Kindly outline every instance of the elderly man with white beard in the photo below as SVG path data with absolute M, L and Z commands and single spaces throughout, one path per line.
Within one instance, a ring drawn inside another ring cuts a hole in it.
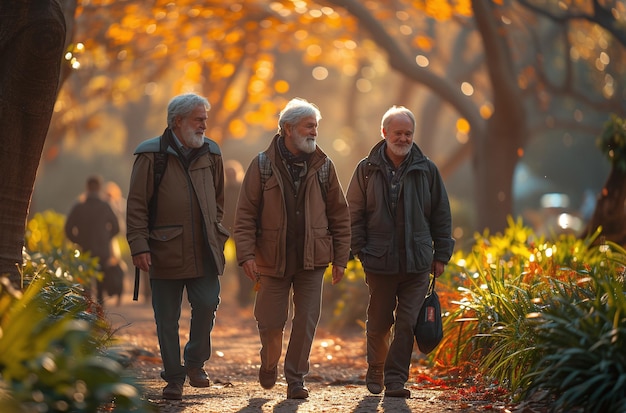
M 279 115 L 278 130 L 269 147 L 252 160 L 243 180 L 236 213 L 234 233 L 238 261 L 249 278 L 258 284 L 254 311 L 261 341 L 259 379 L 260 385 L 266 389 L 273 388 L 278 376 L 278 363 L 281 356 L 284 330 L 288 315 L 290 292 L 293 288 L 293 315 L 292 328 L 284 363 L 284 376 L 287 383 L 287 399 L 306 399 L 310 394 L 303 381 L 309 370 L 309 357 L 321 310 L 321 294 L 325 269 L 332 263 L 332 284 L 341 281 L 349 257 L 350 227 L 347 203 L 333 163 L 316 144 L 318 124 L 321 117 L 318 107 L 302 99 L 296 98 L 290 101 Z
M 167 127 L 161 136 L 144 141 L 136 149 L 127 202 L 127 237 L 135 267 L 149 273 L 155 322 L 164 367 L 161 376 L 167 384 L 163 390 L 163 399 L 182 400 L 184 383 L 187 377 L 192 387 L 210 387 L 210 382 L 203 365 L 211 356 L 211 334 L 219 302 L 220 286 L 219 275 L 223 274 L 225 262 L 224 245 L 230 233 L 221 225 L 224 209 L 224 173 L 221 152 L 216 142 L 204 136 L 207 125 L 207 115 L 210 105 L 206 98 L 192 93 L 175 96 L 167 106 Z M 184 289 L 191 307 L 190 328 L 181 361 L 179 322 Z

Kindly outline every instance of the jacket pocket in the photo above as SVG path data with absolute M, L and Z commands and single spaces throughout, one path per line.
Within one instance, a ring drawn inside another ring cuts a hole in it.
M 314 229 L 314 242 L 313 259 L 315 267 L 326 266 L 334 259 L 332 236 L 325 227 L 321 229 Z
M 363 266 L 367 271 L 385 273 L 389 270 L 387 263 L 389 247 L 389 241 L 382 239 L 374 239 L 367 243 L 365 247 L 360 251 L 359 256 Z
M 259 266 L 271 267 L 273 268 L 277 267 L 278 241 L 279 231 L 271 229 L 263 229 L 257 234 L 255 257 Z
M 150 232 L 150 247 L 151 257 L 153 261 L 153 265 L 158 268 L 175 268 L 183 266 L 183 226 L 166 227 L 156 228 Z
M 414 263 L 417 271 L 431 269 L 434 253 L 431 234 L 428 232 L 415 232 L 413 235 L 413 246 L 412 250 Z

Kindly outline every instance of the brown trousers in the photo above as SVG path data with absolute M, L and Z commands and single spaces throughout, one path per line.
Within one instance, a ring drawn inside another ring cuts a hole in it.
M 366 332 L 367 342 L 367 361 L 370 366 L 384 367 L 384 383 L 386 387 L 404 385 L 408 379 L 410 364 L 414 343 L 414 328 L 420 310 L 424 302 L 429 283 L 429 274 L 404 274 L 384 275 L 368 273 L 366 277 L 370 297 L 367 312 Z M 392 325 L 393 327 L 393 337 L 390 342 Z
M 312 344 L 320 317 L 322 289 L 324 269 L 301 271 L 281 278 L 268 276 L 260 276 L 260 289 L 257 293 L 256 298 L 254 312 L 258 327 L 261 343 L 260 355 L 262 368 L 268 370 L 275 368 L 281 356 L 284 330 L 288 318 L 290 290 L 293 289 L 293 315 L 291 332 L 284 362 L 284 375 L 288 384 L 297 383 L 304 383 L 304 378 L 309 371 L 309 358 Z

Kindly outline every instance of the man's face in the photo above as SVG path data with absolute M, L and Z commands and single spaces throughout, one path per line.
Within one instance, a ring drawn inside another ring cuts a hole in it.
M 296 125 L 289 125 L 286 129 L 286 147 L 295 155 L 299 155 L 303 153 L 313 153 L 316 148 L 316 141 L 318 124 L 315 116 L 303 117 Z
M 390 157 L 404 158 L 410 152 L 413 142 L 414 131 L 411 119 L 407 115 L 399 114 L 392 117 L 387 127 L 382 130 L 386 141 L 388 150 L 391 152 Z
M 207 112 L 204 105 L 198 105 L 190 114 L 184 117 L 177 117 L 175 120 L 175 124 L 173 131 L 185 147 L 192 148 L 200 148 L 203 144 L 203 139 L 206 128 Z

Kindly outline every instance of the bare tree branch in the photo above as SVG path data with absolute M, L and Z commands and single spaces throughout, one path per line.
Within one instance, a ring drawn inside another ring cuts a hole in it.
M 556 22 L 564 22 L 574 20 L 585 20 L 597 24 L 607 31 L 618 41 L 624 46 L 626 46 L 626 29 L 624 24 L 619 22 L 615 17 L 610 8 L 602 6 L 598 0 L 592 0 L 593 10 L 593 14 L 589 14 L 581 12 L 569 12 L 557 14 L 536 5 L 527 0 L 516 0 L 524 7 L 536 13 L 546 17 Z

